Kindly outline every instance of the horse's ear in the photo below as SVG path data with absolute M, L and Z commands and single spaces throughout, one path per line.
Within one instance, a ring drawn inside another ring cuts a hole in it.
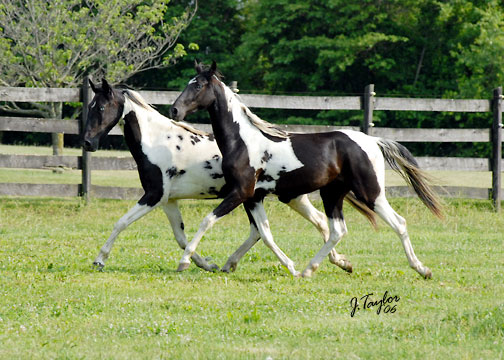
M 92 81 L 91 79 L 88 79 L 90 86 L 93 92 L 96 93 L 98 92 L 98 90 L 95 85 Z
M 106 95 L 112 96 L 113 95 L 112 88 L 108 83 L 104 77 L 102 80 L 102 89 Z
M 212 63 L 210 69 L 211 74 L 214 75 L 216 73 L 217 69 L 217 65 L 215 61 L 216 60 L 212 60 Z
M 195 71 L 196 69 L 197 74 L 200 74 L 203 70 L 201 65 L 198 60 L 199 59 L 195 59 L 194 61 L 195 67 Z

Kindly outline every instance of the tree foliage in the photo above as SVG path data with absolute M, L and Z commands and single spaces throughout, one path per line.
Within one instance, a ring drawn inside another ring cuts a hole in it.
M 112 82 L 124 81 L 136 73 L 150 69 L 164 67 L 186 53 L 176 44 L 178 36 L 190 21 L 193 14 L 192 10 L 184 10 L 168 19 L 164 18 L 168 8 L 168 0 L 158 1 L 124 0 L 68 0 L 46 1 L 36 0 L 20 1 L 0 0 L 0 86 L 53 87 L 77 87 L 81 85 L 85 74 L 99 78 L 106 76 Z M 45 116 L 49 115 L 44 104 L 37 107 L 41 115 Z

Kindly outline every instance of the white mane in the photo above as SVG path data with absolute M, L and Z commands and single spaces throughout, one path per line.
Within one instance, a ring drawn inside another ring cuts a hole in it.
M 290 134 L 287 132 L 275 126 L 275 125 L 261 119 L 256 115 L 243 103 L 238 95 L 234 93 L 231 89 L 221 82 L 225 91 L 225 95 L 228 101 L 228 105 L 230 112 L 233 106 L 241 106 L 242 112 L 252 125 L 259 129 L 262 132 L 269 135 L 282 138 L 289 138 Z M 236 100 L 236 105 L 233 104 L 233 100 Z
M 182 122 L 178 122 L 168 118 L 159 113 L 154 107 L 147 103 L 143 97 L 137 92 L 132 90 L 126 89 L 128 90 L 123 90 L 123 94 L 129 98 L 132 102 L 146 110 L 149 111 L 155 112 L 168 121 L 169 121 L 174 125 L 182 128 L 196 135 L 208 135 L 208 133 L 201 130 L 197 129 L 186 123 Z

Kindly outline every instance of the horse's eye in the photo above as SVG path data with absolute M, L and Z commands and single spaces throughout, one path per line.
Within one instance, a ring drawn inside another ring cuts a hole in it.
M 105 109 L 105 108 L 106 107 L 102 106 L 98 109 L 103 112 Z
M 200 83 L 196 83 L 196 90 L 199 90 L 197 91 L 201 90 L 202 86 Z

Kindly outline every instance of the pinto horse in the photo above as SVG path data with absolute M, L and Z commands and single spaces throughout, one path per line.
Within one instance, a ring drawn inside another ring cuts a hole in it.
M 397 142 L 369 136 L 360 132 L 346 130 L 323 133 L 287 133 L 262 120 L 255 115 L 241 102 L 239 97 L 221 81 L 215 61 L 209 68 L 196 63 L 197 75 L 191 80 L 172 106 L 171 113 L 174 120 L 183 120 L 187 114 L 206 108 L 211 118 L 214 135 L 223 156 L 222 168 L 229 192 L 219 206 L 206 216 L 192 241 L 188 244 L 179 265 L 179 271 L 187 268 L 192 255 L 203 235 L 215 222 L 242 203 L 250 214 L 263 239 L 287 269 L 295 276 L 299 275 L 290 259 L 274 243 L 267 218 L 262 205 L 264 197 L 269 193 L 276 194 L 281 201 L 287 202 L 300 195 L 319 190 L 329 222 L 330 237 L 301 274 L 308 278 L 319 266 L 321 262 L 347 232 L 342 209 L 345 197 L 375 225 L 375 213 L 392 227 L 401 240 L 410 266 L 426 279 L 432 276 L 431 270 L 420 262 L 415 254 L 407 231 L 405 219 L 396 213 L 385 197 L 385 160 L 407 181 L 427 207 L 437 216 L 441 217 L 441 206 L 426 177 L 409 151 Z
M 133 208 L 128 211 L 115 225 L 111 235 L 101 249 L 93 265 L 103 268 L 117 236 L 128 226 L 158 206 L 162 207 L 172 227 L 177 242 L 183 250 L 187 244 L 184 229 L 184 224 L 177 203 L 178 199 L 199 199 L 218 198 L 225 190 L 225 182 L 221 167 L 222 161 L 221 153 L 212 135 L 196 129 L 184 123 L 174 121 L 163 116 L 153 108 L 135 91 L 124 89 L 114 89 L 104 80 L 100 89 L 90 82 L 91 87 L 95 95 L 88 107 L 88 116 L 84 132 L 82 147 L 88 151 L 96 151 L 101 138 L 107 135 L 120 119 L 124 118 L 124 132 L 125 140 L 136 163 L 141 183 L 145 193 Z M 306 194 L 291 199 L 288 205 L 312 223 L 321 233 L 325 241 L 330 236 L 325 215 L 312 206 Z M 255 226 L 251 225 L 250 238 L 229 259 L 222 271 L 235 270 L 239 260 L 248 249 L 248 244 L 256 242 L 260 237 Z M 210 264 L 195 252 L 192 257 L 197 266 L 209 271 L 219 269 L 215 264 Z M 343 257 L 333 252 L 330 258 L 331 262 L 351 272 L 351 264 L 345 261 Z

